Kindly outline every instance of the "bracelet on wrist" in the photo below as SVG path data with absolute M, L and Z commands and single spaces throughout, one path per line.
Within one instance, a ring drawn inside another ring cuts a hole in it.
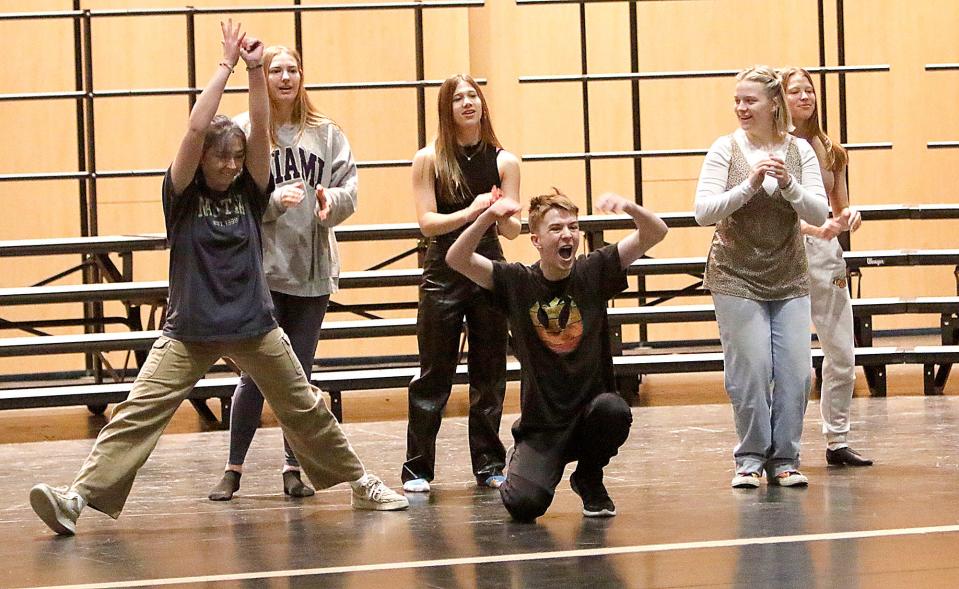
M 251 71 L 262 67 L 262 62 L 258 62 L 260 63 L 252 64 L 253 65 L 249 64 L 246 65 L 246 69 L 247 71 Z
M 225 67 L 229 70 L 229 71 L 231 75 L 234 71 L 234 66 L 232 66 L 228 63 L 226 61 L 222 61 L 217 65 Z

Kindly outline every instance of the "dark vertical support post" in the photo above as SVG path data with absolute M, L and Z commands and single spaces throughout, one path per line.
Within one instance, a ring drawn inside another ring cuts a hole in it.
M 416 78 L 419 83 L 416 90 L 417 102 L 417 115 L 418 147 L 423 148 L 426 144 L 426 117 L 425 88 L 422 83 L 425 79 L 424 33 L 423 28 L 423 8 L 417 5 L 414 10 L 415 26 L 415 48 L 416 70 Z
M 846 78 L 844 73 L 839 73 L 839 95 L 840 143 L 846 143 L 848 134 L 847 123 L 846 94 Z M 845 51 L 844 14 L 844 0 L 836 0 L 837 20 L 837 38 L 838 66 L 846 66 Z
M 942 345 L 956 345 L 959 341 L 959 326 L 957 314 L 943 313 L 941 316 L 941 341 Z M 934 374 L 932 384 L 934 393 L 940 395 L 944 393 L 944 389 L 949 377 L 952 366 L 951 364 L 942 364 Z M 926 394 L 930 394 L 928 385 L 926 389 Z
M 83 58 L 83 37 L 82 24 L 79 18 L 73 17 L 75 76 L 75 90 L 81 93 L 84 89 Z M 84 96 L 76 98 L 76 118 L 77 140 L 78 171 L 83 172 L 87 171 L 86 160 L 86 145 L 84 109 Z M 90 236 L 88 222 L 87 177 L 78 179 L 80 224 L 80 235 L 84 237 Z M 73 0 L 73 11 L 81 11 L 81 0 Z
M 97 189 L 95 135 L 93 59 L 92 54 L 92 23 L 91 12 L 88 8 L 84 13 L 83 20 L 85 36 L 84 40 L 85 80 L 85 105 L 87 148 L 87 169 L 90 173 L 89 194 L 89 212 L 88 219 L 90 235 L 98 235 Z
M 631 80 L 632 121 L 633 133 L 633 149 L 637 151 L 642 150 L 641 121 L 640 80 Z M 629 5 L 629 21 L 631 73 L 639 73 L 638 22 L 637 6 L 635 0 L 630 0 Z M 639 204 L 643 204 L 643 161 L 641 157 L 633 158 L 634 165 L 634 187 L 635 201 Z
M 840 143 L 846 143 L 848 139 L 847 116 L 847 106 L 846 77 L 845 73 L 839 73 L 839 113 Z M 845 48 L 844 18 L 844 0 L 837 0 L 836 8 L 837 14 L 837 38 L 838 66 L 846 66 Z M 847 251 L 851 248 L 851 232 L 840 233 L 839 240 L 842 248 Z M 849 181 L 849 174 L 846 173 L 846 187 L 848 195 Z
M 424 80 L 425 82 L 425 57 L 423 19 L 423 10 L 421 6 L 417 6 L 414 10 L 415 38 L 415 55 L 416 79 L 419 83 L 416 88 L 418 149 L 426 146 L 427 139 L 426 134 L 426 102 Z M 417 251 L 417 258 L 418 266 L 422 267 L 425 261 L 429 241 L 426 237 L 418 240 Z M 331 403 L 333 398 L 331 394 Z
M 304 56 L 302 32 L 302 13 L 299 9 L 294 12 L 294 38 L 295 48 L 302 58 Z M 293 4 L 298 7 L 301 6 L 301 0 L 294 0 Z
M 633 150 L 642 151 L 640 80 L 631 80 L 631 87 L 633 136 Z M 629 24 L 631 73 L 639 73 L 638 20 L 638 9 L 636 1 L 629 1 Z M 638 204 L 643 205 L 643 161 L 641 157 L 633 158 L 634 173 L 634 188 L 635 200 Z M 639 275 L 637 279 L 638 306 L 646 305 L 646 275 Z M 648 327 L 646 323 L 641 323 L 639 327 L 639 341 L 643 343 L 648 342 Z
M 83 24 L 80 17 L 73 17 L 75 76 L 75 89 L 80 92 L 84 92 L 84 61 Z M 85 96 L 81 96 L 76 99 L 76 118 L 78 171 L 83 172 L 87 171 L 86 151 Z M 80 235 L 85 237 L 90 235 L 89 223 L 88 178 L 83 177 L 78 180 L 80 228 Z M 94 356 L 87 354 L 85 358 L 85 370 L 89 372 L 93 370 Z M 84 283 L 92 282 L 92 271 L 88 268 L 84 268 L 82 274 Z M 73 11 L 81 11 L 81 0 L 73 0 Z M 90 316 L 90 310 L 85 304 L 84 309 L 84 320 Z M 81 261 L 86 261 L 88 256 L 81 256 Z M 90 332 L 89 326 L 84 330 Z
M 824 0 L 817 0 L 818 28 L 819 58 L 819 67 L 826 67 L 826 53 Z M 820 74 L 820 88 L 818 100 L 820 115 L 820 121 L 823 132 L 828 133 L 827 101 L 827 84 L 826 73 Z
M 187 71 L 187 81 L 188 87 L 192 90 L 196 90 L 197 86 L 196 73 L 196 49 L 195 26 L 195 8 L 192 6 L 187 6 L 188 12 L 186 13 Z M 196 92 L 191 92 L 188 97 L 189 107 L 191 113 L 197 98 Z
M 98 235 L 97 188 L 95 136 L 94 97 L 92 26 L 91 10 L 87 9 L 83 11 L 84 71 L 84 93 L 87 169 L 89 173 L 88 192 L 88 225 L 89 235 Z M 84 320 L 94 319 L 93 323 L 87 330 L 102 333 L 103 303 L 84 303 Z M 100 269 L 94 264 L 89 264 L 84 271 L 84 283 L 100 283 Z M 98 354 L 88 358 L 87 365 L 92 365 L 93 375 L 97 383 L 102 382 L 102 363 Z
M 588 155 L 591 150 L 590 133 L 590 122 L 589 100 L 588 81 L 584 79 L 582 83 L 583 116 L 584 136 L 584 150 Z M 579 4 L 580 16 L 581 67 L 582 74 L 585 76 L 588 72 L 587 32 L 586 25 L 586 4 Z M 591 157 L 587 155 L 584 161 L 585 169 L 586 209 L 587 214 L 593 213 L 592 203 Z M 591 249 L 602 245 L 590 244 Z

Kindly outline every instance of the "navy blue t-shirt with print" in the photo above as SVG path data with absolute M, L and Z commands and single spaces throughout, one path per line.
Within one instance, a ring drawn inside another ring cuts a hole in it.
M 272 302 L 262 267 L 260 223 L 274 185 L 272 177 L 265 191 L 259 189 L 246 167 L 225 192 L 218 193 L 199 183 L 196 176 L 180 195 L 174 194 L 170 169 L 165 175 L 163 185 L 163 207 L 170 250 L 168 311 L 163 334 L 182 341 L 230 341 L 263 335 L 276 327 Z
M 493 302 L 507 313 L 516 354 L 522 366 L 521 416 L 512 429 L 517 440 L 531 433 L 563 430 L 574 424 L 585 406 L 599 394 L 615 391 L 606 302 L 628 286 L 616 243 L 577 258 L 568 277 L 557 282 L 545 278 L 538 262 L 530 267 L 519 263 L 493 262 Z

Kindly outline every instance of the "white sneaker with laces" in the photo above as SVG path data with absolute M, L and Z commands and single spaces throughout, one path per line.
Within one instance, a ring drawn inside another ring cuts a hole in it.
M 409 501 L 404 496 L 397 493 L 384 484 L 378 477 L 368 474 L 365 484 L 352 490 L 352 509 L 365 510 L 388 511 L 408 509 Z
M 59 535 L 74 535 L 76 531 L 76 522 L 85 503 L 80 495 L 73 491 L 65 489 L 57 489 L 41 483 L 34 486 L 30 492 L 30 503 L 33 510 L 48 527 Z
M 760 485 L 760 481 L 761 477 L 759 473 L 753 472 L 748 473 L 736 473 L 731 482 L 731 487 L 736 488 L 758 488 Z
M 783 487 L 804 487 L 808 485 L 808 478 L 800 472 L 795 470 L 781 472 L 769 480 L 769 483 Z

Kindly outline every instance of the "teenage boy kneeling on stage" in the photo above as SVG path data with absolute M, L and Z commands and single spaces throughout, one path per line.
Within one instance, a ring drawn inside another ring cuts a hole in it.
M 532 198 L 529 211 L 531 239 L 541 258 L 533 265 L 492 261 L 474 251 L 482 236 L 496 221 L 517 213 L 521 205 L 505 197 L 496 201 L 453 243 L 445 259 L 450 266 L 490 292 L 494 303 L 507 312 L 516 354 L 522 365 L 521 416 L 512 429 L 516 448 L 507 460 L 507 481 L 499 488 L 505 507 L 516 521 L 533 521 L 547 511 L 567 463 L 577 461 L 577 468 L 570 478 L 571 488 L 582 498 L 586 517 L 609 517 L 617 513 L 603 482 L 603 469 L 628 437 L 632 416 L 628 404 L 616 394 L 607 317 L 607 301 L 627 288 L 626 268 L 667 235 L 666 224 L 650 211 L 615 194 L 604 194 L 596 205 L 598 211 L 629 214 L 637 229 L 621 241 L 576 258 L 581 236 L 578 224 L 578 207 L 555 188 L 554 193 Z

